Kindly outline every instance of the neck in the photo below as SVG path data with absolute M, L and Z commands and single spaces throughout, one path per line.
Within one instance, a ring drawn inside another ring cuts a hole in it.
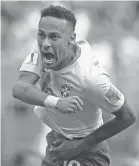
M 58 65 L 59 66 L 52 70 L 56 70 L 54 71 L 59 70 L 70 65 L 73 61 L 74 63 L 74 59 L 76 56 L 76 51 L 73 45 L 71 47 L 70 45 L 66 53 L 64 54 L 66 54 L 65 59 Z

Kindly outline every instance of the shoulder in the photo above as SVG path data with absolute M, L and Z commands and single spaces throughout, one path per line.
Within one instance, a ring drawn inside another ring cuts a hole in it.
M 92 66 L 89 71 L 90 72 L 86 73 L 86 83 L 88 88 L 94 87 L 99 90 L 103 89 L 106 93 L 109 88 L 111 83 L 111 82 L 109 73 L 103 68 L 101 66 L 97 65 L 92 65 Z
M 96 68 L 95 70 L 97 71 L 95 72 L 99 72 L 98 65 L 99 67 L 99 63 L 97 59 L 93 54 L 93 52 L 91 46 L 88 41 L 84 40 L 86 39 L 77 38 L 76 44 L 81 48 L 81 55 L 79 59 L 78 58 L 78 62 L 82 70 L 84 70 L 86 76 L 87 74 L 90 75 L 90 73 L 93 69 L 94 71 L 94 68 Z M 97 74 L 93 72 L 92 74 Z
M 77 37 L 76 40 L 76 44 L 80 47 L 82 51 L 87 51 L 89 54 L 92 50 L 91 47 L 88 41 L 82 38 Z
M 76 44 L 80 47 L 81 51 L 81 56 L 80 60 L 84 62 L 85 65 L 85 63 L 90 66 L 91 64 L 91 66 L 94 65 L 99 65 L 99 63 L 96 57 L 97 56 L 94 56 L 90 43 L 86 40 L 82 38 L 77 37 L 76 42 Z
M 41 73 L 43 69 L 42 64 L 41 54 L 40 54 L 37 44 L 35 43 L 32 49 L 28 55 L 27 55 L 20 68 L 20 71 L 25 71 L 34 73 L 40 76 Z

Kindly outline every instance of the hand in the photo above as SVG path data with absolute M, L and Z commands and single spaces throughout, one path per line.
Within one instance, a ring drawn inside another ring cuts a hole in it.
M 83 101 L 77 96 L 71 96 L 73 97 L 62 98 L 58 101 L 55 107 L 57 110 L 63 113 L 76 113 L 78 111 L 82 111 L 83 103 Z
M 58 160 L 66 160 L 71 159 L 76 156 L 78 155 L 85 150 L 86 150 L 86 146 L 83 141 L 84 140 L 68 140 L 64 139 L 64 140 L 57 139 L 53 144 L 54 145 L 50 147 L 49 151 L 51 152 L 53 157 L 52 156 L 52 161 L 55 162 Z

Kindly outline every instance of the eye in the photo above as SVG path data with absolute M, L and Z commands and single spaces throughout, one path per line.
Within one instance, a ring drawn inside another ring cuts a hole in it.
M 38 36 L 41 36 L 39 37 L 44 38 L 45 37 L 44 33 L 40 32 L 38 32 Z
M 56 34 L 51 34 L 50 37 L 52 40 L 58 40 L 56 39 L 60 38 L 60 36 Z

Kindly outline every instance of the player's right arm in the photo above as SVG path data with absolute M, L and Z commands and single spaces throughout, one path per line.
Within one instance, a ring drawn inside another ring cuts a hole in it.
M 47 98 L 51 96 L 51 99 L 53 99 L 53 97 L 58 99 L 56 104 L 55 107 L 58 110 L 64 113 L 74 112 L 77 110 L 82 110 L 82 104 L 83 106 L 82 100 L 77 97 L 76 96 L 67 98 L 59 98 L 55 97 L 43 92 L 34 85 L 38 82 L 39 78 L 39 76 L 34 73 L 30 72 L 23 71 L 19 73 L 19 76 L 17 81 L 14 87 L 13 88 L 13 97 L 20 100 L 24 102 L 32 105 L 36 105 L 44 107 L 47 107 L 47 103 L 45 102 Z
M 43 92 L 34 85 L 38 82 L 39 78 L 40 77 L 36 74 L 32 72 L 24 71 L 20 71 L 18 79 L 14 87 L 13 88 L 13 97 L 29 104 L 41 106 L 45 107 L 44 102 L 44 101 L 47 97 L 49 95 Z
M 60 98 L 55 96 L 50 95 L 46 93 L 45 93 L 35 86 L 35 85 L 38 81 L 41 75 L 42 67 L 42 62 L 39 53 L 35 52 L 34 52 L 30 54 L 29 54 L 23 63 L 20 69 L 20 71 L 18 79 L 16 82 L 15 86 L 13 88 L 13 97 L 22 101 L 29 104 L 34 105 L 42 106 L 43 107 L 55 109 L 63 113 L 71 113 L 82 110 L 83 103 L 81 99 L 80 98 L 76 96 L 64 98 Z

